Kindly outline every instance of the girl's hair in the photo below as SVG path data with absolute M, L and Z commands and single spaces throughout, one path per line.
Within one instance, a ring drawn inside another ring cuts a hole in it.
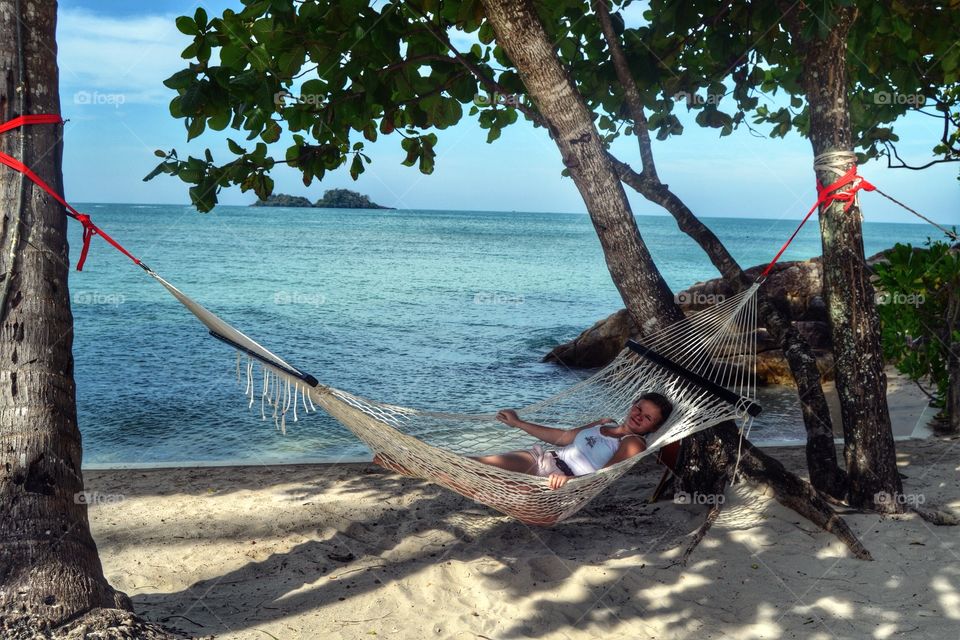
M 648 392 L 640 395 L 634 400 L 634 404 L 644 400 L 651 402 L 659 409 L 662 418 L 660 422 L 657 426 L 661 426 L 666 422 L 673 410 L 673 405 L 664 395 L 654 392 Z

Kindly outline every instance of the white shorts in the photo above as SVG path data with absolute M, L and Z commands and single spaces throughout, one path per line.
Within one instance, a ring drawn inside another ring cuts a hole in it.
M 565 475 L 563 471 L 561 471 L 557 465 L 557 460 L 549 450 L 545 450 L 541 445 L 533 445 L 528 452 L 534 459 L 536 466 L 536 471 L 534 475 L 542 477 L 547 477 L 554 473 Z

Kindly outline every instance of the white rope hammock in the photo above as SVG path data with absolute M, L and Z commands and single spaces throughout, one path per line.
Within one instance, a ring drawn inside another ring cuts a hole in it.
M 558 490 L 550 490 L 544 478 L 503 470 L 466 457 L 529 447 L 537 441 L 522 431 L 496 422 L 494 413 L 466 414 L 426 411 L 374 401 L 322 384 L 283 360 L 182 293 L 153 271 L 147 271 L 208 328 L 211 334 L 236 348 L 238 380 L 246 379 L 245 392 L 252 408 L 259 402 L 262 417 L 272 416 L 278 428 L 285 432 L 288 414 L 298 420 L 298 403 L 306 413 L 318 406 L 363 440 L 386 466 L 407 474 L 425 478 L 527 523 L 549 525 L 569 517 L 643 458 L 676 441 L 725 421 L 738 420 L 746 427 L 760 408 L 756 406 L 756 293 L 759 283 L 702 311 L 644 337 L 642 345 L 633 343 L 599 372 L 558 394 L 516 411 L 525 420 L 570 429 L 603 417 L 622 418 L 640 392 L 660 392 L 674 404 L 674 411 L 657 432 L 648 437 L 648 447 L 643 453 L 591 474 L 574 478 Z

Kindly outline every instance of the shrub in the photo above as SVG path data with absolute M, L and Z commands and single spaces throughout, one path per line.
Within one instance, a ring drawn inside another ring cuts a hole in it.
M 950 349 L 960 343 L 960 249 L 945 242 L 928 240 L 925 248 L 915 248 L 908 244 L 897 244 L 886 256 L 887 260 L 874 266 L 878 313 L 881 320 L 884 357 L 895 365 L 899 371 L 918 383 L 927 379 L 932 387 L 928 393 L 936 407 L 945 408 L 950 382 L 951 359 L 959 355 Z M 960 380 L 953 380 L 954 385 L 960 384 Z

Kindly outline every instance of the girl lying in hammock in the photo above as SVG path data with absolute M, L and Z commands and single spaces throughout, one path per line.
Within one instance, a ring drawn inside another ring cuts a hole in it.
M 580 427 L 568 430 L 544 426 L 521 420 L 513 409 L 501 410 L 496 416 L 498 421 L 520 429 L 558 449 L 548 449 L 536 444 L 531 449 L 473 458 L 478 461 L 507 470 L 548 478 L 550 488 L 559 489 L 572 477 L 587 474 L 637 455 L 646 449 L 644 436 L 654 432 L 667 420 L 673 408 L 669 400 L 659 393 L 644 393 L 635 400 L 621 424 L 610 418 L 604 418 Z

